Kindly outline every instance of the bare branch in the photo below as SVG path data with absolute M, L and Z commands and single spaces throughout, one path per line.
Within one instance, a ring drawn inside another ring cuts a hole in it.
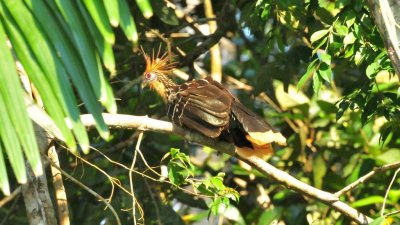
M 280 170 L 274 167 L 257 156 L 244 157 L 236 154 L 234 148 L 231 144 L 206 137 L 196 132 L 184 129 L 173 125 L 172 123 L 164 121 L 152 119 L 146 116 L 136 116 L 116 114 L 103 114 L 105 121 L 111 128 L 128 129 L 138 129 L 173 134 L 178 134 L 188 141 L 208 146 L 219 151 L 235 157 L 258 169 L 260 172 L 281 184 L 304 195 L 314 198 L 328 205 L 359 224 L 367 224 L 372 221 L 372 219 L 362 214 L 347 204 L 339 200 L 338 197 L 331 193 L 323 191 L 302 182 L 283 171 Z M 82 122 L 88 127 L 93 127 L 95 123 L 91 115 L 86 114 L 81 116 Z
M 48 156 L 52 163 L 51 167 L 52 178 L 53 182 L 53 187 L 55 192 L 56 204 L 57 202 L 58 216 L 60 225 L 69 225 L 70 223 L 69 212 L 68 208 L 67 197 L 64 186 L 61 173 L 60 173 L 58 169 L 53 166 L 52 167 L 53 164 L 58 166 L 59 167 L 60 165 L 57 152 L 53 144 L 49 149 L 48 152 Z
M 0 208 L 1 208 L 6 204 L 12 200 L 16 197 L 21 193 L 21 186 L 20 186 L 14 190 L 9 196 L 5 196 L 4 198 L 0 200 Z
M 143 132 L 140 132 L 138 138 L 134 154 L 130 169 L 129 174 L 130 188 L 132 196 L 132 212 L 133 220 L 135 225 L 137 224 L 136 211 L 136 205 L 139 204 L 136 198 L 133 185 L 133 172 L 135 165 L 137 157 L 138 149 L 139 151 L 140 146 L 143 136 Z M 143 217 L 143 214 L 142 216 L 140 219 L 144 218 Z
M 368 0 L 370 10 L 373 15 L 376 24 L 387 49 L 388 55 L 395 70 L 395 71 L 400 79 L 400 15 L 400 11 L 398 10 L 400 6 L 400 2 L 397 0 Z
M 358 179 L 344 188 L 334 194 L 335 196 L 339 197 L 343 194 L 349 191 L 350 191 L 359 185 L 363 183 L 374 175 L 378 173 L 386 171 L 392 169 L 399 168 L 400 166 L 400 162 L 395 162 L 397 163 L 388 164 L 377 168 L 363 176 Z
M 383 218 L 384 214 L 385 208 L 388 195 L 391 188 L 393 184 L 396 179 L 397 175 L 400 171 L 400 168 L 396 170 L 395 174 L 394 174 L 392 179 L 386 191 L 382 207 L 381 211 L 381 215 Z

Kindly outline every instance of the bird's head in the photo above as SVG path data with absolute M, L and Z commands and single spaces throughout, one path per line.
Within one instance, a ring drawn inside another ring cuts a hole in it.
M 154 89 L 161 94 L 159 91 L 161 89 L 165 89 L 165 87 L 170 80 L 167 76 L 172 73 L 173 68 L 174 70 L 175 63 L 171 61 L 171 55 L 166 52 L 160 55 L 160 47 L 156 55 L 153 49 L 151 58 L 148 54 L 146 54 L 142 48 L 141 51 L 143 55 L 146 63 L 146 69 L 143 74 L 142 83 L 142 88 L 148 86 L 152 89 Z

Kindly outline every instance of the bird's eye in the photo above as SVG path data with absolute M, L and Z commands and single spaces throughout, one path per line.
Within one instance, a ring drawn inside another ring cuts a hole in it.
M 150 81 L 155 79 L 156 78 L 156 74 L 154 73 L 147 73 L 145 76 L 146 79 Z

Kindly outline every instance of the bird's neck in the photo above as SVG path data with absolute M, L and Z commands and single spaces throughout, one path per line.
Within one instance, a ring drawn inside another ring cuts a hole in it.
M 157 81 L 153 87 L 157 93 L 161 96 L 164 102 L 167 102 L 169 94 L 170 95 L 176 91 L 177 84 L 176 84 L 170 79 L 166 76 L 162 74 L 161 74 L 157 77 Z

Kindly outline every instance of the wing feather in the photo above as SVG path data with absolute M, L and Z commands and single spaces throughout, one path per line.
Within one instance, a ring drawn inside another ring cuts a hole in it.
M 232 98 L 229 92 L 222 90 L 206 80 L 199 80 L 181 85 L 176 93 L 170 95 L 168 103 L 168 114 L 174 123 L 185 126 L 191 129 L 196 130 L 210 137 L 218 137 L 223 129 L 225 129 L 229 124 L 230 104 L 231 106 Z
M 274 130 L 271 125 L 270 125 L 261 118 L 254 113 L 248 109 L 237 100 L 235 100 L 232 105 L 232 111 L 236 118 L 243 128 L 246 133 L 249 133 L 246 137 L 249 141 L 258 145 L 263 145 L 274 142 L 278 143 L 280 145 L 286 145 L 286 138 L 279 132 Z

